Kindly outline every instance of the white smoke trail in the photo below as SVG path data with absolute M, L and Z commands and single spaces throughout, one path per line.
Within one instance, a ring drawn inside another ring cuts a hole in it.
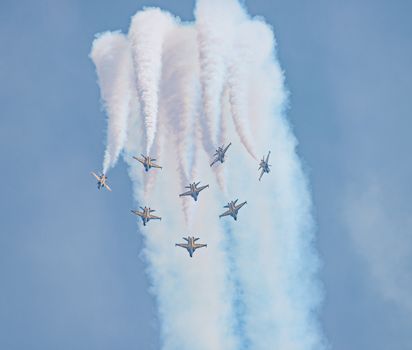
M 220 104 L 225 82 L 225 78 L 227 67 L 227 51 L 230 44 L 230 31 L 233 30 L 232 20 L 242 13 L 235 5 L 235 1 L 226 1 L 210 0 L 208 1 L 198 1 L 196 6 L 195 15 L 196 21 L 195 25 L 198 33 L 199 51 L 199 55 L 204 119 L 202 118 L 203 125 L 204 145 L 206 152 L 211 153 L 216 146 L 219 138 L 219 127 L 221 115 Z
M 136 201 L 147 200 L 163 219 L 140 230 L 145 239 L 145 255 L 154 293 L 158 302 L 162 333 L 163 349 L 232 350 L 247 349 L 262 350 L 273 349 L 306 350 L 323 349 L 323 339 L 316 320 L 316 313 L 321 294 L 316 283 L 317 259 L 313 246 L 314 237 L 312 224 L 310 194 L 295 150 L 296 141 L 284 116 L 284 110 L 287 97 L 281 70 L 274 54 L 274 40 L 272 30 L 262 21 L 249 18 L 236 0 L 198 0 L 196 10 L 196 24 L 180 27 L 159 10 L 153 9 L 135 15 L 128 38 L 133 42 L 134 70 L 137 74 L 136 97 L 132 97 L 127 140 L 125 147 L 126 154 L 137 152 L 145 135 L 147 150 L 155 146 L 165 168 L 153 178 L 153 172 L 145 173 L 127 157 Z M 173 246 L 182 236 L 196 235 L 209 246 L 197 252 L 192 260 L 186 252 Z M 210 187 L 201 193 L 196 203 L 190 198 L 183 200 L 177 196 L 183 183 L 190 180 L 209 183 Z M 232 144 L 225 163 L 211 170 L 208 163 L 215 144 L 231 140 Z M 262 155 L 271 150 L 272 172 L 258 181 L 257 162 L 251 161 L 250 155 L 255 156 L 256 149 Z M 218 218 L 228 200 L 237 199 L 249 201 L 239 213 L 239 220 L 235 223 L 230 217 Z M 157 18 L 160 28 L 154 39 L 142 35 L 155 25 L 149 19 Z M 142 191 L 141 184 L 153 184 Z M 139 117 L 139 103 L 143 116 Z M 199 151 L 201 142 L 205 152 Z M 235 141 L 239 136 L 242 146 Z
M 270 27 L 259 21 L 252 21 L 250 33 L 256 33 L 252 48 L 255 53 L 251 76 L 247 82 L 249 94 L 247 104 L 254 117 L 254 127 L 251 131 L 258 148 L 264 153 L 271 149 L 272 172 L 264 177 L 260 184 L 257 180 L 256 168 L 251 168 L 242 156 L 237 157 L 237 167 L 228 169 L 231 180 L 229 192 L 235 193 L 242 189 L 241 193 L 248 201 L 247 208 L 240 218 L 241 222 L 230 225 L 234 241 L 233 260 L 238 277 L 244 310 L 242 318 L 246 340 L 251 349 L 323 349 L 323 342 L 315 316 L 321 295 L 315 278 L 318 262 L 313 246 L 313 233 L 310 198 L 305 177 L 295 152 L 296 142 L 283 115 L 286 97 L 281 69 L 273 56 L 274 42 Z M 245 186 L 245 179 L 256 176 L 256 185 Z M 236 175 L 242 170 L 242 178 Z
M 145 122 L 146 142 L 146 154 L 149 155 L 152 147 L 157 129 L 159 79 L 160 81 L 162 66 L 162 53 L 164 38 L 167 33 L 174 27 L 174 18 L 168 13 L 164 12 L 157 8 L 153 8 L 145 11 L 139 12 L 133 17 L 129 31 L 129 37 L 132 47 L 133 60 L 136 72 L 137 86 Z
M 255 30 L 254 22 L 249 20 L 236 24 L 237 28 L 228 70 L 229 101 L 230 101 L 233 120 L 238 134 L 242 143 L 250 155 L 257 161 L 254 144 L 252 142 L 252 137 L 250 131 L 249 117 L 253 121 L 253 116 L 248 107 L 248 100 L 247 96 L 249 87 L 248 85 L 249 75 L 254 73 L 252 63 L 254 56 L 260 54 L 255 52 L 256 46 L 260 46 L 254 41 L 259 40 Z
M 164 48 L 164 59 L 160 93 L 165 116 L 164 123 L 170 128 L 169 132 L 175 143 L 177 164 L 180 180 L 180 187 L 183 193 L 184 188 L 190 182 L 196 181 L 190 175 L 192 171 L 191 153 L 186 150 L 192 150 L 196 147 L 194 131 L 194 124 L 195 118 L 198 112 L 199 88 L 199 66 L 197 58 L 193 53 L 197 51 L 197 46 L 196 33 L 193 27 L 178 27 L 170 32 L 166 38 Z M 188 200 L 182 202 L 187 223 L 190 220 L 189 211 Z
M 127 120 L 130 109 L 130 103 L 132 91 L 131 82 L 133 75 L 131 60 L 130 46 L 126 37 L 122 34 L 118 32 L 107 32 L 100 35 L 94 40 L 90 56 L 96 67 L 102 100 L 108 116 L 107 145 L 104 158 L 103 167 L 103 173 L 107 172 L 109 168 L 114 166 L 126 141 L 127 129 Z

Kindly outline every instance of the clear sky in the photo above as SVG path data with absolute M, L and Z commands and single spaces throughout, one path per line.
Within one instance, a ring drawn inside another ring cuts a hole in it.
M 122 161 L 110 174 L 111 183 L 116 183 L 116 192 L 98 193 L 89 172 L 100 169 L 104 146 L 105 116 L 101 110 L 94 66 L 88 57 L 94 33 L 119 29 L 126 32 L 132 15 L 144 6 L 159 5 L 186 20 L 192 19 L 194 1 L 158 1 L 58 0 L 20 1 L 2 0 L 0 4 L 0 102 L 2 109 L 0 120 L 1 193 L 0 210 L 0 349 L 157 349 L 159 345 L 156 311 L 139 253 L 142 246 L 134 218 L 129 211 L 132 206 L 131 185 Z M 263 16 L 274 26 L 280 59 L 291 95 L 288 115 L 300 143 L 299 150 L 311 181 L 318 228 L 318 247 L 323 263 L 321 274 L 325 292 L 325 302 L 320 316 L 326 336 L 333 348 L 338 350 L 391 349 L 412 349 L 412 227 L 410 199 L 412 195 L 411 137 L 412 45 L 412 3 L 406 0 L 288 1 L 248 0 L 246 4 L 251 14 Z

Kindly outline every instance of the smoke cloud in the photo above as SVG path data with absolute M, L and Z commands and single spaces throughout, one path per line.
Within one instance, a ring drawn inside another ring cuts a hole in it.
M 103 105 L 107 113 L 108 119 L 107 146 L 103 163 L 103 173 L 107 172 L 109 168 L 115 165 L 126 141 L 127 129 L 127 120 L 130 113 L 130 103 L 133 92 L 131 80 L 133 76 L 131 60 L 130 46 L 126 36 L 118 32 L 107 32 L 98 36 L 93 43 L 90 56 L 96 67 Z
M 236 0 L 197 0 L 194 23 L 182 23 L 171 15 L 159 9 L 147 9 L 134 15 L 127 37 L 119 33 L 104 33 L 94 42 L 91 56 L 96 65 L 103 102 L 109 117 L 107 151 L 110 166 L 122 149 L 134 188 L 134 198 L 137 205 L 150 205 L 163 220 L 138 227 L 145 240 L 144 254 L 153 293 L 158 303 L 162 345 L 165 350 L 206 349 L 222 350 L 257 349 L 319 350 L 324 348 L 324 341 L 317 319 L 317 312 L 322 296 L 317 280 L 318 260 L 314 245 L 312 207 L 308 185 L 296 153 L 297 144 L 284 113 L 287 98 L 282 71 L 276 57 L 273 30 L 261 19 L 251 18 Z M 131 161 L 131 155 L 144 152 L 152 153 L 164 170 L 144 172 L 141 164 Z M 199 243 L 207 243 L 208 247 L 197 250 L 192 260 L 183 249 L 174 246 L 184 236 L 200 237 Z M 189 182 L 198 181 L 211 186 L 200 193 L 198 202 L 178 196 Z M 237 222 L 229 217 L 219 218 L 227 201 L 237 199 L 248 202 L 239 212 Z M 210 168 L 209 164 L 218 145 L 232 143 L 224 163 Z M 265 155 L 271 150 L 271 172 L 259 180 L 257 156 Z M 113 96 L 122 96 L 123 105 Z M 116 47 L 124 47 L 122 56 Z

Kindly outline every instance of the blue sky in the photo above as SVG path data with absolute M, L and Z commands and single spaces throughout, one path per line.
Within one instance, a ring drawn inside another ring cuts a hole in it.
M 0 6 L 0 78 L 1 125 L 0 140 L 2 195 L 0 201 L 0 348 L 5 349 L 157 349 L 159 345 L 155 305 L 149 293 L 140 252 L 142 244 L 129 211 L 132 206 L 131 185 L 123 163 L 111 171 L 110 178 L 117 188 L 113 193 L 98 193 L 89 172 L 100 168 L 104 145 L 105 117 L 101 110 L 94 66 L 88 57 L 94 34 L 107 30 L 127 30 L 131 16 L 144 5 L 158 5 L 186 19 L 191 19 L 194 1 L 67 1 L 1 1 Z M 321 275 L 325 291 L 325 302 L 320 316 L 326 336 L 334 349 L 412 349 L 412 320 L 411 231 L 410 207 L 412 169 L 410 161 L 411 139 L 409 135 L 412 85 L 411 4 L 407 1 L 277 1 L 251 0 L 246 2 L 250 14 L 263 16 L 274 26 L 280 59 L 291 95 L 289 118 L 300 143 L 299 150 L 311 181 L 318 228 L 318 246 L 323 263 Z

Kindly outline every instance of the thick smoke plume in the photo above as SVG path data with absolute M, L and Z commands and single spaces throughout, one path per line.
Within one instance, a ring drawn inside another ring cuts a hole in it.
M 107 32 L 100 35 L 93 43 L 92 50 L 90 56 L 95 64 L 104 107 L 107 113 L 108 119 L 107 146 L 104 158 L 103 167 L 103 172 L 106 173 L 110 167 L 115 165 L 126 141 L 127 129 L 127 120 L 130 113 L 130 103 L 133 92 L 131 80 L 133 76 L 129 42 L 123 34 L 116 32 Z
M 194 23 L 182 23 L 173 16 L 158 9 L 148 9 L 137 13 L 133 18 L 127 37 L 118 33 L 105 33 L 95 40 L 91 55 L 96 65 L 102 97 L 108 116 L 108 138 L 104 170 L 112 166 L 122 150 L 133 182 L 136 205 L 150 205 L 163 220 L 138 227 L 145 240 L 144 251 L 153 292 L 158 302 L 162 347 L 167 350 L 227 350 L 254 349 L 320 350 L 324 348 L 323 339 L 315 314 L 322 299 L 316 279 L 318 260 L 313 245 L 314 237 L 310 193 L 296 153 L 296 142 L 284 114 L 287 98 L 283 74 L 275 55 L 275 42 L 272 30 L 262 19 L 251 18 L 236 0 L 198 0 L 196 6 Z M 173 245 L 189 234 L 197 237 L 209 247 L 196 251 L 192 260 L 185 251 Z M 190 181 L 211 185 L 200 193 L 198 202 L 177 196 Z M 237 199 L 248 202 L 240 211 L 237 222 L 228 217 L 219 218 L 227 201 Z M 164 169 L 145 172 L 142 166 L 130 157 L 140 153 L 150 153 Z M 266 154 L 271 149 L 271 172 L 258 181 L 258 158 Z M 215 148 L 232 142 L 226 156 L 226 162 L 209 167 Z

